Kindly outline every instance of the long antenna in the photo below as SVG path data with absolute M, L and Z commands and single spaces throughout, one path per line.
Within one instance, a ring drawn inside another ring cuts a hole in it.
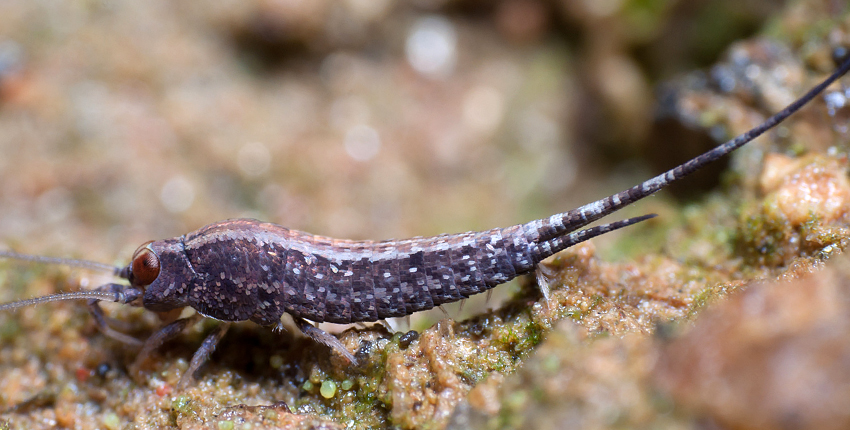
M 93 261 L 43 256 L 23 254 L 11 251 L 0 250 L 0 258 L 4 258 L 36 263 L 63 265 L 82 268 L 97 271 L 108 272 L 116 276 L 120 275 L 122 268 Z
M 2 312 L 53 301 L 88 299 L 116 302 L 121 302 L 125 299 L 123 293 L 100 291 L 78 291 L 74 292 L 60 293 L 28 299 L 11 302 L 0 305 L 0 312 Z

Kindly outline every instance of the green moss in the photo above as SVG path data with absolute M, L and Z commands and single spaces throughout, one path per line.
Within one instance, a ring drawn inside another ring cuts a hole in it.
M 762 204 L 745 208 L 742 212 L 737 238 L 737 245 L 738 253 L 744 257 L 747 263 L 754 266 L 778 266 L 786 261 L 786 253 L 783 247 L 791 233 L 790 225 L 785 217 L 778 210 L 773 202 L 766 202 Z
M 710 304 L 738 289 L 738 287 L 731 284 L 719 284 L 707 287 L 699 291 L 692 299 L 692 303 L 688 311 L 687 318 L 692 318 L 700 311 L 705 308 Z
M 188 414 L 192 413 L 191 400 L 188 396 L 181 395 L 172 399 L 172 403 L 171 408 L 175 411 L 182 414 Z
M 179 418 L 194 415 L 195 413 L 195 409 L 189 396 L 181 395 L 172 399 L 171 404 L 171 411 L 170 418 L 172 425 L 176 426 Z

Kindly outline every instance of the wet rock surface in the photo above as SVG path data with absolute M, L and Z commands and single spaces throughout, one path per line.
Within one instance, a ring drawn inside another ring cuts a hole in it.
M 748 429 L 837 429 L 850 427 L 850 415 L 844 406 L 850 398 L 850 375 L 847 365 L 850 354 L 850 338 L 847 330 L 850 323 L 850 261 L 845 254 L 831 260 L 823 267 L 798 267 L 796 273 L 788 273 L 785 277 L 798 279 L 754 284 L 702 313 L 693 328 L 681 337 L 664 345 L 655 368 L 654 380 L 686 411 L 714 422 L 721 427 Z

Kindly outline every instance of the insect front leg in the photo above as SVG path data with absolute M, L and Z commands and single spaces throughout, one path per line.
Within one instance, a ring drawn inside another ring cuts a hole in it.
M 123 343 L 135 346 L 142 346 L 142 341 L 114 329 L 113 326 L 119 326 L 123 329 L 127 328 L 126 324 L 122 321 L 113 319 L 105 315 L 99 304 L 100 300 L 88 300 L 88 306 L 89 310 L 93 317 L 99 330 L 106 336 Z M 129 285 L 110 283 L 98 287 L 93 291 L 99 291 L 120 294 L 124 299 L 124 304 L 132 304 L 141 296 L 141 292 L 136 288 Z

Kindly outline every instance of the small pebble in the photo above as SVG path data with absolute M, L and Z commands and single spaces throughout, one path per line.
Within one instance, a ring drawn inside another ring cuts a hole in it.
M 412 342 L 418 339 L 419 333 L 414 330 L 410 330 L 404 334 L 399 338 L 399 344 L 401 349 L 405 349 L 410 346 Z
M 269 362 L 271 367 L 275 369 L 278 369 L 284 364 L 283 359 L 280 355 L 274 355 L 270 357 Z
M 107 413 L 102 420 L 104 427 L 111 430 L 120 428 L 120 420 L 118 416 L 114 413 Z

